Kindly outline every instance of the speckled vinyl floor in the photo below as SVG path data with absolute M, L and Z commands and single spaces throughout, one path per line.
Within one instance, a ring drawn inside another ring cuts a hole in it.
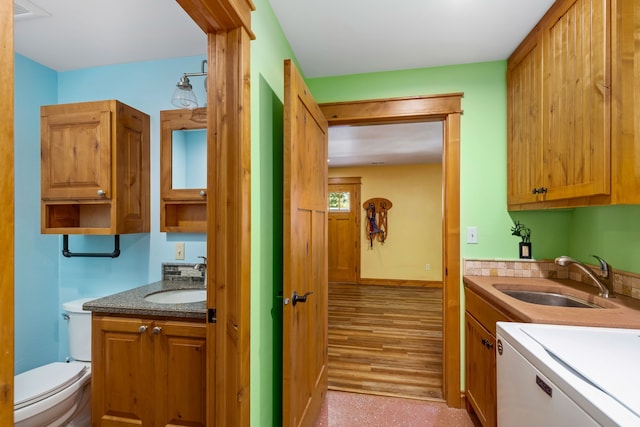
M 314 427 L 424 427 L 429 426 L 440 427 L 474 427 L 474 423 L 465 409 L 455 409 L 449 408 L 443 403 L 352 393 L 329 390 L 322 408 L 321 414 Z

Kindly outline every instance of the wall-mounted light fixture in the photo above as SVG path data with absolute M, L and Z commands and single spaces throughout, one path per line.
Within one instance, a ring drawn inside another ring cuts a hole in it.
M 193 109 L 198 107 L 198 103 L 190 82 L 188 77 L 201 76 L 207 76 L 206 68 L 207 60 L 203 60 L 201 64 L 201 72 L 193 73 L 184 73 L 177 84 L 171 101 L 173 105 L 180 108 Z M 206 91 L 207 83 L 207 78 L 205 77 L 204 87 Z

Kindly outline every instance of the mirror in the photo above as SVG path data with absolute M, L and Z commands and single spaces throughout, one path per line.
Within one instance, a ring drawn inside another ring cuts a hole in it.
M 165 110 L 160 112 L 161 126 L 161 188 L 163 197 L 176 198 L 191 197 L 191 190 L 198 190 L 192 195 L 196 196 L 206 189 L 207 185 L 207 109 L 205 107 L 194 109 Z
M 172 131 L 172 172 L 171 189 L 206 188 L 207 184 L 206 180 L 207 162 L 206 129 L 183 129 Z

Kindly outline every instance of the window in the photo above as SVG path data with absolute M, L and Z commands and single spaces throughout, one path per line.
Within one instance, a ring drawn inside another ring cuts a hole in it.
M 350 212 L 350 192 L 329 192 L 329 211 L 334 212 Z

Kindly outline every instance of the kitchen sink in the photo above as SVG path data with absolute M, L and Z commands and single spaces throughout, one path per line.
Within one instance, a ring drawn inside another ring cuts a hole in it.
M 567 307 L 590 308 L 601 308 L 600 306 L 579 298 L 573 296 L 550 292 L 526 290 L 504 289 L 498 289 L 503 293 L 509 296 L 524 302 L 541 305 Z
M 148 302 L 163 304 L 173 304 L 190 303 L 204 301 L 206 300 L 206 289 L 178 289 L 176 290 L 169 290 L 156 292 L 145 296 L 144 300 Z

